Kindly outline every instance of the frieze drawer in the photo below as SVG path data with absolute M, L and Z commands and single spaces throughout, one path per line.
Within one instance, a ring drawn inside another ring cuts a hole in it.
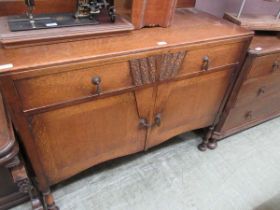
M 213 47 L 205 47 L 201 49 L 192 50 L 187 52 L 185 59 L 183 63 L 182 70 L 180 71 L 180 75 L 186 75 L 199 72 L 203 72 L 211 70 L 229 65 L 233 65 L 238 64 L 238 63 L 240 59 L 240 51 L 245 48 L 244 47 L 244 43 L 242 42 L 240 43 L 235 43 L 224 45 L 217 46 Z
M 71 71 L 36 77 L 18 80 L 15 81 L 15 85 L 22 100 L 23 108 L 25 110 L 61 103 L 87 97 L 100 95 L 132 87 L 133 83 L 130 72 L 129 63 L 127 62 L 123 62 L 101 66 L 97 66 L 85 69 Z

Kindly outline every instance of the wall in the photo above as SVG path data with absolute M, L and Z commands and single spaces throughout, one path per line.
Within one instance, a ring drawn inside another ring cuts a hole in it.
M 197 0 L 196 3 L 196 8 L 200 9 L 201 10 L 217 16 L 222 17 L 224 13 L 227 4 L 227 0 Z
M 217 16 L 222 17 L 225 10 L 226 11 L 233 12 L 237 13 L 241 4 L 242 0 L 197 0 L 196 7 L 201 10 L 206 11 Z M 262 0 L 247 0 L 247 1 L 244 8 L 244 13 L 263 14 L 275 14 L 275 16 L 280 9 L 280 5 L 279 1 L 278 3 L 269 2 Z

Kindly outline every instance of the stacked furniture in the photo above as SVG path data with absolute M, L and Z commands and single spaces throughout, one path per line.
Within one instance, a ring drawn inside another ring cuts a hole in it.
M 203 143 L 199 145 L 199 149 L 206 150 L 213 131 L 218 123 L 236 79 L 241 73 L 241 65 L 244 61 L 247 49 L 254 33 L 230 23 L 194 9 L 174 9 L 174 4 L 170 4 L 172 24 L 167 28 L 156 27 L 115 34 L 67 40 L 42 40 L 32 44 L 32 40 L 22 40 L 10 39 L 8 44 L 6 37 L 0 50 L 0 88 L 7 110 L 20 137 L 20 141 L 27 156 L 38 183 L 38 187 L 42 195 L 45 209 L 57 209 L 50 187 L 104 161 L 146 150 L 184 132 L 206 127 L 207 132 Z M 162 25 L 158 22 L 149 22 L 147 26 Z M 147 25 L 142 21 L 141 27 Z M 144 16 L 151 13 L 140 13 Z M 172 1 L 166 1 L 167 6 Z M 181 1 L 179 5 L 185 5 Z M 152 8 L 153 4 L 146 8 Z

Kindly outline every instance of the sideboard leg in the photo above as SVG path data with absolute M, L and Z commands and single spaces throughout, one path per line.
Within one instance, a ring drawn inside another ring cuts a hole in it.
M 207 144 L 204 142 L 202 142 L 202 143 L 198 145 L 198 149 L 203 152 L 207 150 Z
M 218 145 L 216 140 L 215 139 L 211 139 L 208 143 L 207 145 L 208 149 L 209 149 L 213 150 L 217 148 Z
M 52 195 L 50 190 L 45 193 L 43 193 L 43 196 L 46 208 L 48 209 L 46 210 L 59 210 L 59 208 L 60 207 L 56 206 L 53 195 Z
M 208 148 L 209 141 L 212 135 L 214 128 L 214 126 L 211 126 L 207 132 L 207 133 L 203 139 L 202 143 L 198 145 L 198 149 L 203 152 L 207 150 L 209 147 Z

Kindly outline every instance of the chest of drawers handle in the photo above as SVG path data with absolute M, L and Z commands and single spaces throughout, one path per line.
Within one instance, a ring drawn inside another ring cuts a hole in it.
M 273 72 L 275 72 L 279 71 L 280 67 L 280 61 L 275 61 L 272 66 Z
M 208 56 L 204 56 L 202 60 L 203 60 L 202 67 L 201 66 L 202 71 L 208 71 L 209 67 L 209 60 L 210 60 Z
M 102 81 L 100 76 L 96 76 L 92 78 L 92 85 L 93 83 L 96 87 L 96 89 L 95 94 L 100 95 L 101 90 L 101 86 L 100 86 Z
M 257 93 L 257 96 L 261 96 L 261 95 L 265 94 L 265 87 L 263 87 L 259 89 Z
M 245 119 L 250 121 L 251 119 L 252 121 L 253 115 L 252 111 L 250 111 L 245 114 Z

